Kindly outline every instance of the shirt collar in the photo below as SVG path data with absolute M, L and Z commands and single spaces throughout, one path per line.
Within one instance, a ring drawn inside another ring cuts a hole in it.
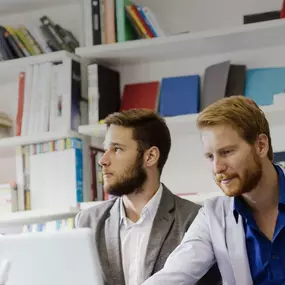
M 284 207 L 285 205 L 285 176 L 284 171 L 280 166 L 276 165 L 274 165 L 276 170 L 278 174 L 279 190 L 280 191 L 279 206 L 281 203 Z
M 145 216 L 149 214 L 151 220 L 152 219 L 155 217 L 161 198 L 163 189 L 161 182 L 160 185 L 154 196 L 152 197 L 144 207 L 141 214 L 141 217 Z M 128 219 L 126 216 L 126 215 L 123 203 L 123 199 L 121 196 L 120 201 L 120 224 L 124 223 L 126 226 L 128 223 Z
M 236 222 L 237 224 L 239 215 L 246 219 L 250 218 L 251 216 L 250 210 L 244 202 L 242 198 L 243 197 L 235 197 L 234 200 L 233 214 Z M 278 175 L 279 191 L 279 209 L 282 205 L 285 209 L 285 177 L 284 172 L 280 166 L 273 164 L 276 170 Z

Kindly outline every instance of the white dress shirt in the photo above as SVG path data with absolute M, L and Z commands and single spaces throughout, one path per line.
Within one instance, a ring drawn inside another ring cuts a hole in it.
M 145 205 L 142 211 L 141 216 L 137 222 L 135 223 L 130 220 L 126 216 L 123 204 L 123 200 L 121 197 L 120 212 L 120 235 L 121 245 L 122 259 L 125 282 L 126 285 L 140 285 L 143 281 L 141 276 L 147 247 L 152 226 L 154 218 L 156 214 L 160 201 L 162 194 L 162 186 L 161 183 L 159 189 L 149 202 Z

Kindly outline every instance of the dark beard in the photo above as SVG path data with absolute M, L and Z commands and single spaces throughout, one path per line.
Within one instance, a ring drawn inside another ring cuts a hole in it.
M 105 189 L 107 193 L 118 197 L 125 195 L 131 194 L 140 191 L 147 178 L 147 176 L 146 172 L 143 168 L 143 156 L 140 155 L 137 160 L 136 163 L 127 169 L 126 173 L 127 174 L 120 178 L 121 179 L 117 183 Z

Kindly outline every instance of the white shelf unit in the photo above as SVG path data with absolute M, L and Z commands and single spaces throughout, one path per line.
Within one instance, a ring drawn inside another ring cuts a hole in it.
M 76 54 L 85 59 L 93 59 L 99 62 L 110 65 L 123 64 L 169 60 L 173 60 L 183 58 L 197 57 L 244 50 L 253 50 L 261 48 L 276 46 L 285 44 L 285 21 L 281 19 L 267 22 L 257 23 L 224 29 L 204 31 L 151 39 L 146 39 L 106 45 L 102 45 L 90 47 L 81 47 L 76 49 Z
M 69 209 L 63 209 L 55 210 L 57 209 L 49 210 L 50 209 L 37 210 L 25 211 L 9 213 L 10 214 L 1 215 L 0 220 L 0 228 L 6 227 L 4 228 L 6 228 L 15 226 L 40 223 L 44 223 L 50 221 L 59 220 L 63 219 L 74 218 L 80 210 L 79 208 L 71 208 Z
M 23 226 L 29 224 L 45 223 L 50 221 L 61 220 L 70 218 L 74 218 L 80 211 L 94 206 L 103 202 L 101 201 L 94 201 L 90 202 L 85 202 L 81 203 L 76 207 L 72 207 L 64 209 L 43 209 L 37 210 L 21 211 L 3 214 L 1 215 L 0 220 L 0 228 L 8 228 L 18 226 Z
M 91 202 L 87 202 L 79 203 L 77 207 L 72 207 L 64 209 L 43 209 L 37 210 L 21 211 L 9 213 L 1 215 L 0 220 L 0 228 L 5 227 L 5 228 L 10 227 L 17 226 L 21 225 L 21 226 L 29 224 L 45 223 L 45 222 L 64 219 L 73 218 L 82 210 L 102 203 L 102 201 L 93 201 Z
M 40 18 L 46 15 L 55 23 L 72 32 L 81 44 L 83 43 L 82 32 L 83 25 L 82 12 L 82 0 L 14 0 L 8 1 L 4 0 L 0 0 L 0 26 L 9 25 L 13 27 L 23 24 L 29 29 L 41 26 Z M 1 76 L 0 81 L 0 111 L 6 112 L 13 120 L 14 127 L 17 112 L 18 90 L 18 77 L 20 72 L 25 70 L 28 65 L 37 64 L 51 61 L 54 62 L 68 61 L 70 59 L 80 62 L 80 58 L 74 54 L 66 51 L 59 51 L 46 54 L 4 61 L 0 61 L 0 72 Z M 0 171 L 0 179 L 1 183 L 7 183 L 10 181 L 17 181 L 18 165 L 18 158 L 16 155 L 16 148 L 17 146 L 54 140 L 73 137 L 78 138 L 84 138 L 75 131 L 61 128 L 64 131 L 56 132 L 50 132 L 24 137 L 8 137 L 0 140 L 0 160 L 1 164 Z M 84 184 L 88 179 L 84 173 Z M 84 152 L 86 146 L 84 140 Z
M 28 65 L 44 63 L 45 62 L 59 62 L 69 58 L 80 62 L 80 58 L 73 54 L 66 51 L 58 51 L 56 52 L 23 58 L 16 59 L 0 62 L 0 74 L 1 72 L 0 84 L 7 84 L 7 82 L 13 82 L 18 79 L 19 73 L 24 70 Z M 20 136 L 8 137 L 0 139 L 0 157 L 13 157 L 15 154 L 15 147 L 35 143 L 44 142 L 49 140 L 71 137 L 80 137 L 77 132 L 73 131 L 68 131 L 64 132 L 56 132 L 58 133 L 48 132 L 37 135 L 27 136 Z M 15 98 L 15 102 L 17 102 L 17 98 Z M 13 95 L 18 96 L 18 93 Z
M 1 84 L 5 84 L 8 82 L 17 80 L 18 78 L 19 73 L 24 70 L 29 65 L 38 64 L 47 62 L 51 62 L 62 61 L 67 58 L 70 58 L 77 61 L 80 61 L 80 58 L 74 54 L 71 53 L 66 51 L 56 51 L 58 52 L 54 52 L 35 56 L 31 56 L 22 58 L 9 60 L 0 62 L 0 72 L 1 76 L 0 81 L 0 86 Z
M 82 138 L 82 137 L 78 132 L 72 131 L 68 131 L 64 132 L 48 132 L 37 135 L 25 136 L 17 136 L 0 139 L 0 157 L 3 152 L 3 156 L 8 150 L 8 152 L 15 151 L 15 147 L 22 146 L 31 144 L 42 143 L 50 141 L 68 138 Z

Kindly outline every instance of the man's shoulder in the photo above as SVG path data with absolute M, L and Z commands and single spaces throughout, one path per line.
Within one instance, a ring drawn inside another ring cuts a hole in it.
M 202 206 L 192 201 L 179 196 L 175 194 L 174 193 L 174 198 L 177 208 L 184 209 L 193 210 L 198 211 L 201 207 Z
M 223 196 L 219 196 L 206 199 L 204 202 L 204 207 L 216 209 L 215 208 L 222 206 L 230 206 L 233 200 L 232 199 L 234 198 L 224 195 Z
M 178 196 L 178 195 L 175 194 L 169 189 L 164 185 L 164 191 L 166 191 L 166 195 L 169 197 L 170 194 L 172 197 L 172 199 L 167 199 L 167 201 L 173 201 L 174 205 L 175 213 L 175 215 L 180 217 L 183 219 L 187 219 L 191 218 L 192 219 L 196 216 L 198 212 L 201 207 L 201 205 L 199 205 L 191 201 Z
M 86 209 L 82 210 L 82 213 L 87 214 L 85 215 L 99 214 L 99 213 L 108 211 L 114 204 L 117 199 L 117 198 L 113 199 L 104 201 L 99 201 L 97 202 L 92 206 Z
M 167 186 L 162 183 L 163 189 L 163 196 L 165 197 L 169 197 L 165 199 L 165 200 L 172 203 L 173 200 L 176 208 L 180 208 L 181 210 L 185 210 L 185 208 L 190 209 L 199 209 L 201 206 L 189 200 L 183 198 L 179 196 L 170 190 Z
M 217 197 L 211 198 L 204 201 L 204 203 L 203 208 L 206 215 L 210 217 L 222 217 L 226 216 L 233 207 L 233 197 L 223 196 L 219 196 Z M 221 215 L 222 212 L 225 215 Z
M 98 221 L 104 216 L 108 216 L 108 215 L 110 211 L 117 199 L 116 197 L 115 199 L 104 201 L 98 201 L 96 204 L 81 211 L 79 213 L 76 218 L 76 222 L 77 226 L 85 226 L 91 223 L 95 220 Z

